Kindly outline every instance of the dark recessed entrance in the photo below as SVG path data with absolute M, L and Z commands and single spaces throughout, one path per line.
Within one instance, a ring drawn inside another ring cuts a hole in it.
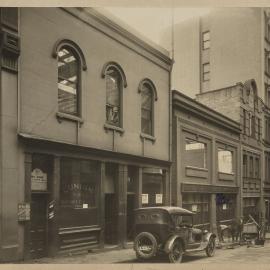
M 32 194 L 31 199 L 31 210 L 30 233 L 30 255 L 32 259 L 47 256 L 47 231 L 48 233 L 47 226 L 47 198 L 46 194 Z

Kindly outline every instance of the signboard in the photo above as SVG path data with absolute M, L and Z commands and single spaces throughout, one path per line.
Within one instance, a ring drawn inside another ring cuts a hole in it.
M 45 173 L 43 173 L 43 171 L 37 168 L 36 168 L 32 171 L 31 176 L 31 190 L 34 191 L 47 191 L 47 174 Z
M 223 210 L 226 210 L 227 208 L 227 204 L 223 204 L 222 207 Z
M 18 221 L 26 221 L 30 220 L 30 204 L 28 203 L 19 203 L 18 206 Z
M 148 194 L 142 194 L 142 204 L 148 204 Z
M 197 212 L 198 209 L 198 205 L 197 204 L 193 204 L 192 207 L 192 212 Z
M 163 196 L 163 194 L 156 194 L 155 201 L 156 199 L 156 204 L 162 204 Z

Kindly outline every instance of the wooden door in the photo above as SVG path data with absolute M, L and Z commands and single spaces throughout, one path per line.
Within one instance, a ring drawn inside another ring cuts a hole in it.
M 46 195 L 42 194 L 32 194 L 31 207 L 30 231 L 30 254 L 31 258 L 40 258 L 46 256 L 47 256 L 47 202 Z

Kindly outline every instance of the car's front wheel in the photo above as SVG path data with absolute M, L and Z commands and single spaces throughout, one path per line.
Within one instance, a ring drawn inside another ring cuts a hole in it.
M 134 241 L 134 248 L 138 259 L 147 259 L 152 257 L 156 255 L 157 250 L 158 246 L 157 240 L 154 235 L 148 232 L 141 232 L 141 233 L 137 235 Z
M 169 261 L 172 263 L 181 263 L 183 255 L 183 249 L 182 245 L 180 241 L 176 240 L 173 244 L 171 250 L 168 255 L 169 257 Z
M 216 246 L 215 242 L 215 238 L 213 237 L 212 236 L 209 240 L 208 244 L 206 248 L 206 253 L 208 257 L 210 257 L 214 256 Z

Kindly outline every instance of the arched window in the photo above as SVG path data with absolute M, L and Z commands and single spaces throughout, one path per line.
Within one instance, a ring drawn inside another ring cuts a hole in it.
M 139 87 L 139 91 L 141 94 L 141 133 L 149 135 L 154 136 L 154 100 L 157 100 L 156 90 L 154 85 L 150 80 L 146 79 L 145 79 L 140 83 Z
M 102 73 L 102 77 L 105 78 L 106 84 L 106 123 L 110 125 L 122 128 L 122 103 L 123 87 L 127 86 L 126 78 L 124 73 L 121 67 L 115 62 L 108 62 L 103 66 Z
M 65 45 L 60 48 L 57 53 L 58 65 L 58 106 L 59 112 L 75 115 L 79 115 L 80 113 L 79 103 L 80 87 L 80 72 L 81 66 L 79 58 L 75 51 L 70 47 Z
M 119 73 L 114 67 L 111 67 L 106 70 L 105 80 L 106 78 L 106 122 L 109 124 L 117 126 L 121 126 L 121 101 L 122 83 L 121 76 Z

